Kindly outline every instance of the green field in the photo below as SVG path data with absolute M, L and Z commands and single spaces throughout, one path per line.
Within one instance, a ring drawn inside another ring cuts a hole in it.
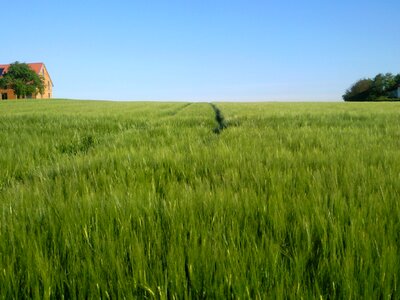
M 45 101 L 0 101 L 0 299 L 141 298 L 171 299 L 193 298 L 281 298 L 400 299 L 400 106 L 396 103 L 215 103 L 225 117 L 226 128 L 217 134 L 214 109 L 207 103 L 171 103 L 72 101 L 61 100 Z

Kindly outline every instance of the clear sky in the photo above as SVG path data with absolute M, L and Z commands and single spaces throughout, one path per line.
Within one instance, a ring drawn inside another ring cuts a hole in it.
M 302 1 L 274 0 L 153 0 L 78 0 L 2 0 L 0 6 L 2 27 L 1 34 L 0 63 L 21 62 L 45 62 L 54 83 L 54 96 L 61 98 L 135 100 L 237 101 L 306 100 L 318 101 L 339 100 L 347 88 L 357 79 L 387 72 L 400 73 L 400 0 L 306 0 Z

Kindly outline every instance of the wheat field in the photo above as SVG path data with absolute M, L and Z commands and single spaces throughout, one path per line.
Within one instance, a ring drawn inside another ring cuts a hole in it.
M 0 101 L 0 299 L 53 299 L 112 298 L 179 299 L 183 298 L 256 299 L 275 298 L 400 299 L 400 106 L 395 103 L 213 103 L 112 102 L 60 100 Z

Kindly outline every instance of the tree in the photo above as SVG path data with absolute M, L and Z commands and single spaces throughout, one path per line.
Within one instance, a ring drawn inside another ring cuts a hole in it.
M 18 98 L 23 98 L 30 97 L 39 93 L 43 95 L 44 89 L 44 85 L 43 78 L 30 68 L 28 64 L 16 62 L 11 64 L 7 71 L 0 80 L 0 88 L 7 89 L 12 89 L 17 97 Z
M 382 101 L 395 100 L 393 91 L 395 90 L 400 83 L 400 74 L 394 75 L 390 73 L 380 74 L 376 75 L 373 79 L 368 78 L 359 80 L 348 89 L 343 97 L 344 101 Z
M 400 74 L 397 74 L 394 79 L 395 87 L 399 86 L 400 84 Z
M 368 78 L 366 79 L 361 79 L 359 80 L 350 87 L 343 96 L 344 101 L 366 101 L 369 95 L 368 91 L 369 92 L 373 85 L 373 80 Z
M 371 100 L 374 99 L 387 96 L 387 91 L 389 91 L 393 89 L 395 85 L 395 77 L 390 73 L 386 73 L 388 74 L 380 74 L 376 75 L 373 81 L 373 85 L 371 91 L 371 97 L 370 95 Z

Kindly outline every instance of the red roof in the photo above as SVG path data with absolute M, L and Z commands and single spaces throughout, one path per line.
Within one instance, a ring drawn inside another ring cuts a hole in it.
M 43 63 L 28 63 L 28 66 L 38 74 L 39 74 L 42 69 L 44 65 Z M 7 72 L 9 67 L 10 67 L 10 64 L 0 64 L 0 69 L 3 69 L 3 74 Z
M 8 71 L 9 65 L 1 65 L 0 63 L 0 78 Z

